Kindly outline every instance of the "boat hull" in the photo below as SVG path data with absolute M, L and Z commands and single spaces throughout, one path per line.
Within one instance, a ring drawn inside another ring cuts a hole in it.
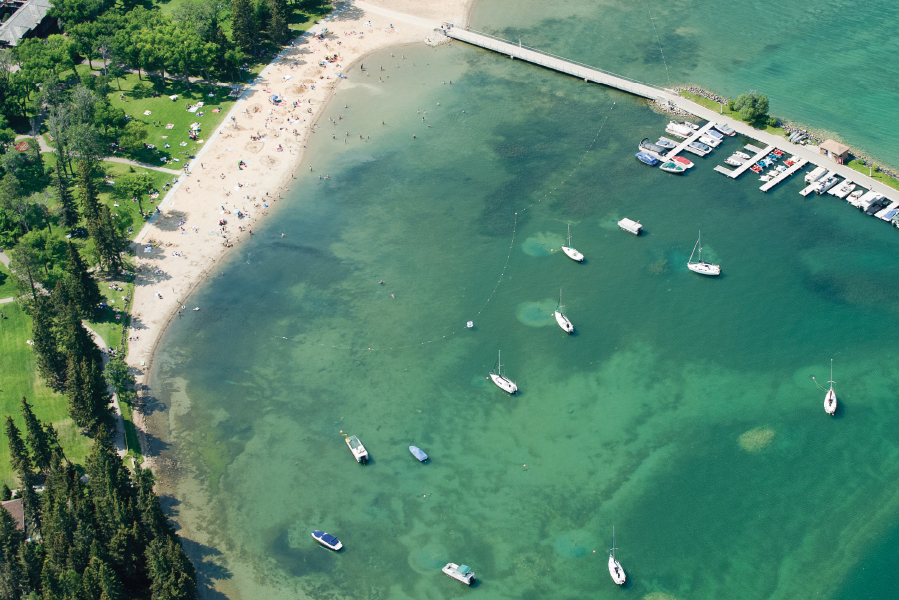
M 679 163 L 688 169 L 695 166 L 693 162 L 686 158 L 682 156 L 674 156 L 671 160 L 675 162 Z
M 412 455 L 421 462 L 424 462 L 428 460 L 428 455 L 419 448 L 415 446 L 409 446 L 409 449 Z
M 504 376 L 498 375 L 494 373 L 490 373 L 490 377 L 494 384 L 504 391 L 510 394 L 515 394 L 518 388 L 516 384 Z
M 475 581 L 475 576 L 474 572 L 469 570 L 466 574 L 463 575 L 458 572 L 459 565 L 453 563 L 449 563 L 444 567 L 442 568 L 442 572 L 448 576 L 467 585 L 471 585 Z
M 575 249 L 571 247 L 565 246 L 560 247 L 564 253 L 571 259 L 577 262 L 584 262 L 584 255 Z
M 311 535 L 318 542 L 323 546 L 334 551 L 339 551 L 343 546 L 340 541 L 326 533 L 321 531 L 313 531 Z
M 570 335 L 574 332 L 574 327 L 568 318 L 563 315 L 560 311 L 555 311 L 553 314 L 557 322 L 561 329 Z
M 830 389 L 827 393 L 824 402 L 824 408 L 826 413 L 832 416 L 835 414 L 837 406 L 837 401 L 834 389 Z
M 623 585 L 626 580 L 626 576 L 619 562 L 610 554 L 608 564 L 609 572 L 612 579 L 617 585 Z
M 699 262 L 695 263 L 688 263 L 688 268 L 692 271 L 699 274 L 707 276 L 717 276 L 721 274 L 721 266 L 703 262 Z

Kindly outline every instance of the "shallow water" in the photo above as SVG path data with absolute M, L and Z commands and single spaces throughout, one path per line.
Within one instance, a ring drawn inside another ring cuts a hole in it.
M 162 449 L 163 483 L 209 598 L 609 598 L 618 593 L 605 568 L 614 524 L 619 557 L 630 579 L 623 592 L 637 598 L 887 598 L 899 593 L 893 550 L 899 528 L 895 349 L 899 304 L 896 232 L 829 197 L 802 199 L 798 177 L 763 195 L 752 176 L 734 182 L 711 171 L 746 139 L 731 139 L 684 177 L 670 176 L 634 160 L 638 140 L 661 133 L 667 120 L 633 98 L 461 45 L 407 49 L 401 66 L 385 52 L 365 60 L 367 65 L 383 64 L 391 78 L 383 84 L 353 77 L 333 101 L 298 173 L 298 188 L 190 301 L 203 308 L 173 325 L 154 368 L 155 428 Z M 705 259 L 722 264 L 723 277 L 709 280 L 688 272 L 685 263 L 702 228 Z M 486 379 L 498 352 L 521 393 L 509 398 Z M 813 380 L 827 381 L 833 357 L 840 410 L 830 419 Z M 470 564 L 481 581 L 471 590 L 439 573 L 446 561 Z M 358 435 L 373 456 L 365 468 L 355 463 L 340 433 Z M 321 528 L 341 538 L 347 548 L 337 555 L 315 545 L 308 532 Z M 577 333 L 568 337 L 551 320 L 560 290 Z M 575 264 L 558 251 L 569 226 L 586 264 Z M 617 229 L 618 218 L 640 219 L 647 233 L 638 238 Z M 432 456 L 423 466 L 408 453 L 412 443 Z

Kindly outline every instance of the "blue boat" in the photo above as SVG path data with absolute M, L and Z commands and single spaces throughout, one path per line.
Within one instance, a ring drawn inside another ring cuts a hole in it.
M 338 551 L 343 547 L 342 543 L 335 537 L 322 531 L 317 530 L 312 532 L 311 536 L 320 543 L 331 550 Z
M 651 166 L 655 166 L 659 161 L 659 159 L 652 155 L 648 153 L 644 152 L 639 152 L 634 156 L 639 160 L 644 163 Z
M 428 455 L 419 448 L 415 446 L 409 446 L 409 449 L 413 456 L 415 456 L 420 462 L 424 462 L 428 460 Z

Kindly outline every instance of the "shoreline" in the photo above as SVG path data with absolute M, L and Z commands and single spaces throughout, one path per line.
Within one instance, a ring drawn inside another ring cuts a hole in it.
M 474 0 L 431 0 L 425 4 L 411 0 L 348 1 L 341 5 L 279 53 L 244 91 L 176 184 L 158 205 L 158 211 L 134 239 L 135 287 L 131 313 L 132 333 L 140 339 L 130 344 L 126 362 L 135 374 L 137 396 L 145 403 L 153 398 L 151 374 L 163 337 L 182 311 L 190 311 L 187 301 L 218 262 L 240 243 L 240 235 L 252 235 L 252 226 L 263 217 L 276 215 L 280 206 L 274 206 L 290 188 L 295 173 L 305 158 L 306 142 L 339 87 L 340 77 L 370 54 L 389 48 L 424 42 L 431 31 L 445 19 L 468 23 Z M 133 418 L 146 468 L 153 469 L 156 456 L 148 441 L 149 427 L 143 411 L 135 409 Z M 362 11 L 354 19 L 340 19 L 340 13 L 351 6 Z M 325 55 L 339 54 L 336 64 L 318 65 Z M 228 222 L 222 230 L 211 231 L 220 218 Z M 285 100 L 276 106 L 268 100 L 273 93 Z M 325 26 L 329 33 L 323 41 L 314 37 Z M 235 172 L 232 165 L 239 160 L 249 163 Z M 261 141 L 252 132 L 264 135 Z M 191 184 L 200 191 L 191 193 Z M 179 218 L 177 227 L 170 221 Z

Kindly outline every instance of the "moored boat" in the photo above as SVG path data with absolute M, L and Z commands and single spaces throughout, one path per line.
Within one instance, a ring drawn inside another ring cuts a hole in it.
M 729 165 L 734 166 L 740 166 L 744 164 L 743 160 L 734 156 L 732 156 L 727 158 L 724 162 Z
M 818 387 L 826 392 L 825 396 L 824 405 L 825 412 L 829 415 L 833 416 L 835 414 L 837 406 L 837 400 L 834 388 L 833 373 L 833 361 L 831 358 L 831 376 L 828 382 L 830 385 L 829 389 L 824 390 L 824 388 L 820 386 L 814 378 L 813 379 Z
M 511 395 L 516 393 L 518 389 L 515 383 L 501 373 L 501 353 L 500 351 L 496 369 L 488 375 L 494 383 L 497 386 Z
M 671 140 L 670 140 L 661 136 L 656 143 L 657 145 L 670 150 L 676 148 L 677 144 Z
M 692 168 L 696 165 L 687 158 L 678 155 L 670 159 L 683 165 L 686 169 Z
M 634 156 L 639 160 L 644 163 L 651 166 L 655 166 L 660 161 L 657 157 L 647 152 L 639 152 Z
M 570 224 L 568 226 L 568 246 L 563 245 L 561 248 L 564 253 L 570 258 L 575 261 L 583 263 L 584 259 L 584 255 L 572 247 L 571 247 Z
M 725 124 L 720 123 L 716 123 L 712 126 L 725 135 L 729 136 L 733 136 L 737 133 L 734 129 Z
M 356 436 L 352 435 L 353 436 L 345 436 L 345 442 L 358 462 L 362 464 L 366 464 L 369 458 L 368 452 Z
M 617 549 L 614 544 L 614 526 L 613 529 L 613 538 L 608 563 L 608 567 L 611 578 L 618 585 L 623 585 L 626 580 L 626 576 L 619 562 L 615 557 L 614 552 Z
M 701 243 L 701 231 L 698 239 L 687 265 L 690 270 L 699 274 L 709 276 L 718 276 L 721 272 L 720 266 L 702 261 L 701 254 L 702 250 Z M 697 263 L 692 261 L 693 256 L 696 252 L 698 247 L 699 254 Z
M 618 222 L 619 227 L 624 230 L 633 234 L 639 236 L 642 231 L 642 225 L 638 222 L 632 220 L 628 218 L 624 218 Z
M 467 585 L 471 585 L 475 578 L 475 573 L 466 565 L 461 565 L 454 563 L 447 563 L 445 567 L 442 568 L 442 572 L 450 577 Z
M 680 138 L 685 139 L 689 137 L 693 134 L 693 129 L 684 125 L 671 121 L 666 128 L 666 132 L 670 134 Z
M 561 311 L 562 306 L 562 291 L 560 288 L 560 296 L 559 303 L 553 315 L 561 329 L 570 335 L 574 330 L 573 324 L 570 321 Z
M 341 542 L 335 537 L 325 532 L 316 530 L 311 533 L 312 537 L 322 545 L 334 551 L 339 551 L 343 546 Z
M 679 163 L 674 161 L 666 161 L 658 167 L 665 172 L 676 174 L 682 174 L 686 172 L 686 167 Z
M 703 135 L 698 138 L 698 141 L 712 148 L 714 148 L 721 144 L 721 140 L 709 136 Z
M 751 159 L 750 155 L 746 153 L 741 151 L 736 151 L 738 152 L 734 152 L 734 155 L 742 159 L 747 160 Z

